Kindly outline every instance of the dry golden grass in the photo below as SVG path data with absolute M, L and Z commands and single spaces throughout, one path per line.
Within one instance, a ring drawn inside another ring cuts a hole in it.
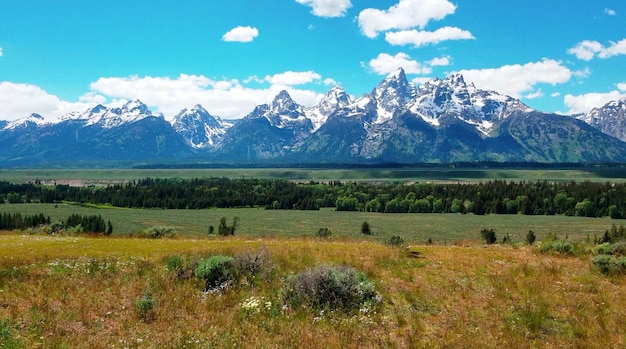
M 524 246 L 485 246 L 469 241 L 459 246 L 415 246 L 423 258 L 409 258 L 404 250 L 369 241 L 273 238 L 253 239 L 235 238 L 208 240 L 154 240 L 0 235 L 0 324 L 10 329 L 12 341 L 28 348 L 296 348 L 620 348 L 626 347 L 626 278 L 607 277 L 592 268 L 589 255 L 570 257 L 538 254 L 535 249 Z M 281 292 L 289 275 L 325 263 L 346 264 L 363 271 L 374 281 L 383 299 L 382 305 L 374 312 L 349 315 L 338 313 L 319 314 L 307 309 L 282 309 Z M 178 279 L 166 269 L 165 257 L 179 255 L 186 259 L 213 254 L 231 255 L 265 248 L 271 254 L 275 270 L 274 277 L 264 282 L 234 286 L 221 293 L 202 294 L 203 283 L 193 279 Z M 155 300 L 152 321 L 142 321 L 134 303 L 149 291 Z M 252 297 L 271 303 L 270 308 L 261 307 L 258 313 L 246 313 L 241 304 Z

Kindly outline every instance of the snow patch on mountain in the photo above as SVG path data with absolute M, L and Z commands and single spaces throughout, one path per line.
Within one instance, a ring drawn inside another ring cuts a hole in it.
M 134 100 L 128 102 L 119 108 L 109 108 L 100 104 L 88 109 L 81 113 L 69 113 L 62 118 L 62 121 L 69 120 L 77 120 L 85 122 L 85 126 L 96 125 L 108 129 L 115 128 L 141 120 L 148 117 L 155 117 L 163 119 L 163 115 L 159 113 L 152 113 L 145 104 L 138 100 Z
M 190 146 L 197 149 L 205 148 L 215 146 L 227 131 L 233 124 L 223 120 L 217 116 L 213 116 L 199 104 L 190 109 L 184 109 L 175 116 L 171 123 L 176 132 L 183 136 Z
M 26 117 L 13 121 L 7 122 L 1 130 L 12 130 L 23 129 L 31 127 L 38 127 L 43 126 L 49 124 L 40 114 L 34 113 Z
M 581 120 L 605 133 L 624 141 L 626 141 L 626 97 L 610 102 L 601 107 L 592 109 L 591 111 L 585 114 L 577 115 L 576 117 Z

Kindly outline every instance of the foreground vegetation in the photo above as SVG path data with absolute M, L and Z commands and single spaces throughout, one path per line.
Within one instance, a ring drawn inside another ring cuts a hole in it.
M 124 238 L 54 237 L 6 234 L 0 237 L 0 343 L 12 348 L 49 347 L 137 348 L 276 347 L 333 348 L 381 347 L 458 348 L 621 348 L 626 346 L 626 333 L 622 330 L 626 315 L 626 277 L 604 273 L 593 263 L 594 249 L 583 243 L 575 243 L 574 254 L 546 251 L 524 245 L 483 245 L 467 242 L 462 246 L 414 246 L 410 255 L 404 249 L 374 242 L 339 239 L 275 238 L 253 239 L 242 238 L 152 240 Z M 374 295 L 369 301 L 341 292 L 343 298 L 356 300 L 358 306 L 345 308 L 328 303 L 308 302 L 310 295 L 292 293 L 300 284 L 315 285 L 315 280 L 329 277 L 333 280 L 345 280 L 334 285 L 356 285 L 362 295 Z M 204 279 L 213 265 L 236 265 L 228 282 L 218 289 Z M 242 271 L 263 271 L 242 275 Z

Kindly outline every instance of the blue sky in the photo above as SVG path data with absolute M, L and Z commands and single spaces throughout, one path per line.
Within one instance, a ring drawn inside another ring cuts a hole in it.
M 622 0 L 528 0 L 524 2 L 493 0 L 273 0 L 101 1 L 69 0 L 4 0 L 0 12 L 0 120 L 14 120 L 36 112 L 51 120 L 71 111 L 81 111 L 98 103 L 114 106 L 137 98 L 169 118 L 183 108 L 201 104 L 211 113 L 226 118 L 241 118 L 251 111 L 255 105 L 269 102 L 281 89 L 287 89 L 297 102 L 310 106 L 336 83 L 355 96 L 370 92 L 387 74 L 401 66 L 416 84 L 435 77 L 443 78 L 452 72 L 460 72 L 479 88 L 496 90 L 521 99 L 531 107 L 545 111 L 566 113 L 583 112 L 626 95 L 626 3 Z

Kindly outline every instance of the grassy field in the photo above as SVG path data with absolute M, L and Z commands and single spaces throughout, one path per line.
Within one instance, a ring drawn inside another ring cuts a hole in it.
M 514 242 L 524 241 L 527 232 L 532 229 L 540 239 L 549 234 L 555 234 L 562 238 L 567 237 L 572 240 L 593 239 L 595 234 L 599 237 L 614 224 L 620 225 L 621 221 L 608 218 L 595 218 L 556 216 L 492 215 L 483 216 L 454 214 L 392 214 L 357 212 L 338 212 L 331 209 L 316 211 L 240 209 L 178 210 L 107 208 L 90 208 L 73 205 L 57 204 L 5 204 L 0 206 L 0 212 L 19 212 L 30 215 L 42 213 L 54 220 L 66 219 L 70 214 L 77 213 L 83 215 L 101 215 L 105 221 L 110 220 L 114 228 L 114 235 L 126 235 L 155 226 L 163 226 L 174 227 L 179 235 L 185 237 L 200 237 L 208 235 L 209 226 L 214 226 L 216 231 L 221 217 L 227 217 L 229 222 L 236 216 L 240 218 L 239 225 L 236 234 L 251 237 L 294 237 L 313 236 L 322 227 L 330 229 L 335 237 L 363 238 L 360 232 L 361 224 L 366 220 L 375 234 L 367 239 L 376 241 L 385 241 L 394 236 L 401 236 L 407 243 L 423 243 L 430 238 L 436 243 L 442 244 L 477 239 L 482 228 L 494 228 L 499 238 L 508 233 Z
M 246 178 L 276 178 L 290 180 L 313 180 L 318 181 L 339 180 L 372 181 L 465 182 L 473 182 L 500 179 L 516 181 L 534 181 L 538 180 L 557 181 L 573 181 L 622 182 L 626 181 L 626 168 L 553 169 L 482 169 L 478 168 L 464 169 L 439 169 L 435 168 L 377 169 L 258 169 L 242 168 L 240 169 L 80 169 L 22 169 L 0 170 L 0 181 L 6 181 L 16 183 L 32 182 L 36 180 L 64 183 L 72 181 L 85 185 L 100 185 L 117 182 L 140 179 L 148 177 L 155 178 L 190 178 L 213 177 Z
M 605 276 L 592 267 L 589 254 L 582 252 L 575 256 L 545 255 L 528 246 L 417 246 L 422 258 L 411 258 L 402 250 L 371 241 L 346 239 L 256 238 L 145 240 L 121 238 L 55 237 L 5 234 L 0 239 L 0 346 L 15 348 L 370 348 L 624 348 L 626 344 L 626 278 Z M 350 313 L 286 307 L 282 297 L 292 274 L 324 264 L 346 265 L 363 272 L 373 281 L 383 301 L 371 310 Z M 178 278 L 166 268 L 168 256 L 178 255 L 187 260 L 218 254 L 233 256 L 262 249 L 270 256 L 273 273 L 262 280 L 236 284 L 218 293 L 203 293 L 202 283 L 195 279 Z M 146 317 L 138 305 L 150 293 L 150 318 Z M 254 312 L 243 306 L 251 300 L 260 300 L 261 304 Z

